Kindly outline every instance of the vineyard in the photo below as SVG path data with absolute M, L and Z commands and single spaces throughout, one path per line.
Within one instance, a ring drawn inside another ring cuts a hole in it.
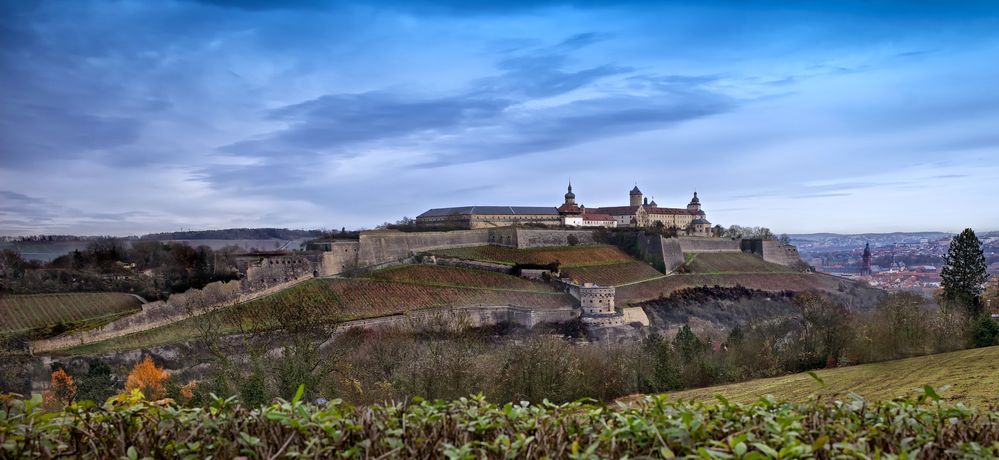
M 49 327 L 60 324 L 71 326 L 99 319 L 106 319 L 140 309 L 141 303 L 139 299 L 129 294 L 119 293 L 54 293 L 50 294 L 14 295 L 0 297 L 0 332 L 17 331 Z
M 747 288 L 773 292 L 789 290 L 798 292 L 811 290 L 828 291 L 836 291 L 844 281 L 828 275 L 818 274 L 792 273 L 746 273 L 744 274 L 732 274 L 710 275 L 706 274 L 674 275 L 646 282 L 621 287 L 616 290 L 618 302 L 635 302 L 669 295 L 673 291 L 689 287 L 708 286 L 732 287 L 739 285 Z
M 388 281 L 429 285 L 516 290 L 540 292 L 555 292 L 554 288 L 546 284 L 521 278 L 514 276 L 490 271 L 432 265 L 405 265 L 405 266 L 378 271 L 372 274 L 372 278 Z
M 579 284 L 588 282 L 606 286 L 614 286 L 646 280 L 665 276 L 646 263 L 635 261 L 626 263 L 615 264 L 565 268 L 561 270 L 562 276 L 570 278 Z
M 557 261 L 561 262 L 563 267 L 576 266 L 597 265 L 635 261 L 630 256 L 615 247 L 609 246 L 588 246 L 517 249 L 490 245 L 484 246 L 450 249 L 431 251 L 432 254 L 469 260 L 477 260 L 511 265 L 519 263 L 524 264 L 547 264 Z
M 302 312 L 317 320 L 347 321 L 398 314 L 417 309 L 488 305 L 507 305 L 537 308 L 573 307 L 573 300 L 569 295 L 555 291 L 537 292 L 513 290 L 444 287 L 371 279 L 314 279 L 266 297 L 212 312 L 200 317 L 187 319 L 165 326 L 68 350 L 73 353 L 92 353 L 115 350 L 125 350 L 193 339 L 199 336 L 199 324 L 218 323 L 220 333 L 229 334 L 280 328 L 287 316 Z
M 698 253 L 686 254 L 686 264 L 693 274 L 749 273 L 792 273 L 796 270 L 783 266 L 765 261 L 761 258 L 751 254 L 738 252 L 729 253 Z
M 302 386 L 290 401 L 278 400 L 259 407 L 248 407 L 233 399 L 212 398 L 204 407 L 183 407 L 171 400 L 146 402 L 139 393 L 115 397 L 106 405 L 74 405 L 50 414 L 44 411 L 40 394 L 29 400 L 0 395 L 0 458 L 102 458 L 448 458 L 457 459 L 502 458 L 543 459 L 655 458 L 750 459 L 785 458 L 993 458 L 999 454 L 999 413 L 943 403 L 933 388 L 926 386 L 919 396 L 891 401 L 867 401 L 856 395 L 841 402 L 819 401 L 795 404 L 764 397 L 747 406 L 720 398 L 709 403 L 679 402 L 660 395 L 637 398 L 628 404 L 605 405 L 582 402 L 562 404 L 540 403 L 492 404 L 477 396 L 448 402 L 418 400 L 353 407 L 337 399 L 319 405 L 302 401 Z

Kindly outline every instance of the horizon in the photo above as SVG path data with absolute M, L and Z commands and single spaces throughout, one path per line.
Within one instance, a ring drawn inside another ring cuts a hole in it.
M 477 205 L 559 206 L 570 176 L 579 202 L 589 207 L 624 205 L 634 183 L 663 207 L 683 207 L 697 189 L 711 224 L 767 227 L 779 234 L 999 231 L 995 192 L 999 177 L 999 96 L 993 85 L 998 80 L 999 4 L 965 0 L 940 5 L 858 1 L 802 5 L 787 1 L 640 2 L 542 1 L 495 5 L 484 2 L 425 1 L 413 2 L 171 0 L 166 2 L 42 1 L 0 4 L 0 97 L 0 235 L 139 235 L 179 228 L 369 228 L 440 207 Z

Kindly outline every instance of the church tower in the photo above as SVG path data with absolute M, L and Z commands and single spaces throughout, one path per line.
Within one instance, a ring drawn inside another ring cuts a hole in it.
M 564 195 L 565 199 L 565 203 L 563 204 L 570 205 L 575 205 L 575 195 L 572 191 L 571 180 L 568 185 L 568 190 L 566 194 Z
M 866 243 L 862 258 L 862 264 L 860 274 L 862 276 L 866 275 L 869 276 L 872 274 L 871 265 L 872 259 L 872 255 L 870 250 L 869 243 Z
M 643 194 L 636 185 L 629 193 L 630 201 L 630 206 L 641 206 L 643 203 Z
M 696 191 L 695 191 L 692 199 L 687 206 L 687 211 L 701 211 L 701 205 Z

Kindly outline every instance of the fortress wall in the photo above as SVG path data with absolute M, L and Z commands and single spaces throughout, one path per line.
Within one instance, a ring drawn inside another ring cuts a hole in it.
M 93 343 L 152 329 L 170 324 L 193 316 L 197 316 L 234 303 L 246 302 L 284 289 L 312 278 L 311 273 L 300 278 L 278 284 L 262 290 L 251 292 L 245 292 L 238 281 L 209 283 L 204 289 L 192 289 L 182 293 L 172 295 L 167 301 L 159 301 L 143 304 L 140 312 L 116 320 L 97 328 L 54 338 L 29 342 L 29 349 L 34 353 L 55 350 Z
M 570 235 L 575 236 L 579 245 L 587 245 L 596 243 L 593 237 L 593 230 L 569 230 L 547 229 L 534 229 L 516 228 L 517 240 L 517 248 L 523 249 L 532 248 L 558 246 L 570 246 L 568 239 Z
M 804 264 L 795 246 L 782 244 L 778 241 L 773 241 L 769 240 L 761 242 L 761 256 L 765 261 L 785 266 L 796 267 L 803 266 Z
M 665 269 L 667 273 L 675 271 L 678 268 L 686 261 L 679 240 L 676 238 L 665 239 L 660 237 L 662 248 L 662 256 L 665 262 Z
M 321 276 L 330 276 L 340 274 L 351 270 L 356 267 L 359 246 L 359 242 L 337 242 L 332 245 L 331 250 L 322 252 L 322 259 L 319 270 Z
M 408 233 L 393 231 L 366 232 L 361 234 L 359 239 L 358 260 L 358 268 L 369 268 L 400 261 L 409 257 L 415 252 L 437 249 L 478 246 L 488 245 L 489 229 L 481 230 L 461 230 L 442 232 L 414 232 Z
M 676 239 L 678 240 L 681 250 L 685 253 L 714 252 L 741 252 L 740 241 L 722 238 L 693 238 L 681 237 Z

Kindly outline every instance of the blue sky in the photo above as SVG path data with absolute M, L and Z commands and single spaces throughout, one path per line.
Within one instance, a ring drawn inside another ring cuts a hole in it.
M 570 176 L 579 201 L 588 206 L 622 205 L 634 183 L 661 205 L 684 206 L 696 188 L 712 223 L 768 226 L 781 233 L 999 229 L 999 4 L 992 2 L 847 1 L 827 2 L 753 1 L 651 2 L 634 1 L 392 2 L 222 0 L 8 1 L 0 1 L 0 225 L 0 234 L 128 234 L 185 229 L 267 226 L 302 228 L 369 227 L 436 207 L 462 205 L 558 205 Z

